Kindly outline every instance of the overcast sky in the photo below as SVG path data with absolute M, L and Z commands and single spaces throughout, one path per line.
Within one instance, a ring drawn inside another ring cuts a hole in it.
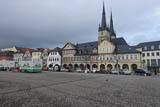
M 38 47 L 49 48 L 53 49 L 57 46 L 63 47 L 67 42 L 80 43 L 92 41 L 97 41 L 98 37 L 98 26 L 101 20 L 102 8 L 103 4 L 103 0 L 0 0 L 0 48 L 10 47 L 14 45 L 21 47 L 40 48 Z M 107 22 L 109 25 L 110 12 L 112 6 L 114 24 L 116 32 L 118 37 L 124 37 L 130 45 L 135 45 L 141 42 L 151 41 L 155 41 L 160 40 L 160 0 L 105 0 L 106 11 L 107 17 Z

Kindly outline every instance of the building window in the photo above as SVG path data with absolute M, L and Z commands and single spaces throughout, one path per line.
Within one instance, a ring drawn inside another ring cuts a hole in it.
M 144 65 L 146 62 L 144 59 L 143 61 Z
M 160 45 L 158 47 L 160 50 Z
M 157 51 L 157 56 L 160 56 L 160 53 L 158 52 Z
M 147 53 L 147 56 L 150 56 L 150 53 Z
M 85 54 L 88 54 L 88 52 L 89 51 L 85 50 Z
M 155 56 L 154 52 L 152 52 L 152 56 Z
M 147 50 L 147 47 L 145 45 L 144 50 Z
M 128 60 L 128 55 L 126 55 L 126 59 Z
M 133 55 L 130 55 L 130 59 L 133 59 Z
M 122 56 L 122 60 L 124 60 L 124 56 Z
M 157 66 L 157 64 L 156 59 L 151 59 L 151 66 Z
M 160 59 L 158 59 L 158 66 L 160 66 Z
M 122 59 L 121 58 L 121 56 L 118 56 L 118 60 Z
M 135 56 L 135 60 L 137 60 L 138 59 L 136 54 Z
M 145 57 L 145 53 L 143 53 L 142 56 Z
M 147 59 L 147 65 L 150 66 L 150 61 L 151 60 Z
M 154 46 L 151 46 L 151 49 L 154 50 Z
M 103 56 L 103 60 L 105 60 L 105 56 Z
M 112 60 L 112 57 L 110 57 L 110 60 Z

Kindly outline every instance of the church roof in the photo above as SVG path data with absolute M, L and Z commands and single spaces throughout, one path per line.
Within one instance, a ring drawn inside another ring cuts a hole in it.
M 125 40 L 123 39 L 125 38 L 119 37 L 121 38 L 116 38 L 111 40 L 112 43 L 117 46 L 117 53 L 137 53 L 140 51 L 137 51 L 135 47 L 129 46 Z M 94 48 L 98 49 L 98 41 L 93 41 L 95 42 L 90 42 L 78 44 L 76 46 L 77 50 L 77 54 L 75 55 L 89 55 L 96 54 L 98 53 L 93 53 L 93 49 L 96 49 Z
M 111 39 L 111 42 L 115 45 L 128 45 L 124 38 L 122 37 L 119 38 Z

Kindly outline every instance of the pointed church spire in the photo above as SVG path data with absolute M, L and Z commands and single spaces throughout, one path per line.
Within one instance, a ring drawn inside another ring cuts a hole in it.
M 110 23 L 110 35 L 112 36 L 116 36 L 116 34 L 114 30 L 114 26 L 113 21 L 112 12 L 111 10 Z
M 103 7 L 102 18 L 101 27 L 103 30 L 106 29 L 107 25 L 106 24 L 106 19 L 105 6 L 104 1 L 103 3 Z

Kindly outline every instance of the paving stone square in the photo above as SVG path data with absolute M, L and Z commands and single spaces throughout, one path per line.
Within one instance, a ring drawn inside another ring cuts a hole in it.
M 99 74 L 94 74 L 90 73 L 86 74 L 80 73 L 58 72 L 52 72 L 32 73 L 28 73 L 8 72 L 0 71 L 0 107 L 160 107 L 160 75 L 154 76 L 147 76 L 125 75 L 121 75 Z

